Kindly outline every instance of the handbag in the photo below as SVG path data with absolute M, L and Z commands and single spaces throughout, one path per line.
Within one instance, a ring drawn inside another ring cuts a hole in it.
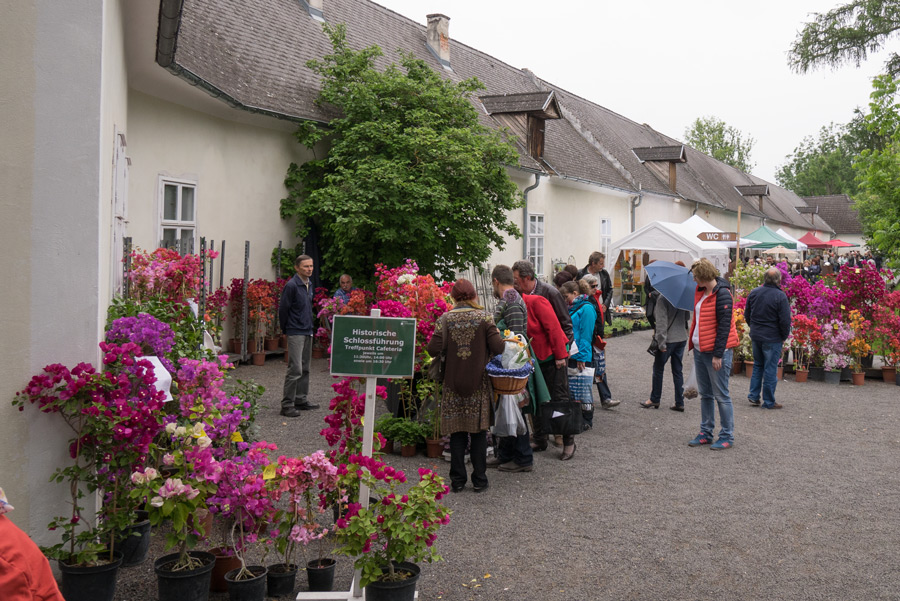
M 442 347 L 438 356 L 432 358 L 431 364 L 428 366 L 427 374 L 429 378 L 438 383 L 442 383 L 444 379 L 447 346 L 446 329 L 445 323 L 442 321 Z
M 584 420 L 582 412 L 582 403 L 567 401 L 550 401 L 540 406 L 540 417 L 543 431 L 557 435 L 568 436 L 582 433 Z
M 650 345 L 647 350 L 648 353 L 654 356 L 658 355 L 659 349 L 658 340 L 654 336 L 651 341 Z

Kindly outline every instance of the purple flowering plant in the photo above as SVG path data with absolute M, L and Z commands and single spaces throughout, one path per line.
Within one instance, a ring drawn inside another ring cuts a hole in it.
M 158 356 L 161 362 L 171 374 L 175 371 L 174 366 L 166 356 L 173 348 L 176 334 L 168 324 L 146 313 L 141 313 L 135 317 L 123 317 L 113 320 L 106 333 L 106 339 L 110 342 L 122 344 L 128 342 L 138 345 L 142 349 L 142 354 Z
M 822 333 L 823 339 L 821 347 L 821 352 L 824 357 L 824 368 L 829 371 L 838 371 L 850 365 L 850 356 L 849 345 L 855 336 L 855 332 L 847 323 L 837 320 L 829 320 L 822 324 Z

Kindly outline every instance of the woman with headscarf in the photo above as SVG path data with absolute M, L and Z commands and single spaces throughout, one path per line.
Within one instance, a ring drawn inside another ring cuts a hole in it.
M 574 340 L 578 351 L 568 357 L 568 367 L 582 373 L 586 367 L 591 367 L 593 363 L 593 354 L 592 345 L 594 328 L 597 318 L 597 313 L 589 299 L 591 292 L 590 286 L 582 280 L 578 282 L 566 282 L 561 286 L 560 291 L 569 306 L 569 312 L 572 320 Z M 563 440 L 564 449 L 560 459 L 565 461 L 573 458 L 576 448 L 574 436 L 565 436 Z
M 427 349 L 431 356 L 436 357 L 445 349 L 445 361 L 441 411 L 441 433 L 450 435 L 451 464 L 450 468 L 451 490 L 456 493 L 462 491 L 468 479 L 465 458 L 466 446 L 470 446 L 472 469 L 471 481 L 475 492 L 481 492 L 489 488 L 486 473 L 486 432 L 491 425 L 492 409 L 492 389 L 485 368 L 492 356 L 503 353 L 505 345 L 492 317 L 477 301 L 477 294 L 471 282 L 462 278 L 454 284 L 450 294 L 455 307 L 440 317 Z

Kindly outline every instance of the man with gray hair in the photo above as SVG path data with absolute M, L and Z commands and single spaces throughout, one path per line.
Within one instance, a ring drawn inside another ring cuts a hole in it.
M 789 300 L 780 287 L 782 276 L 781 272 L 776 266 L 766 270 L 763 285 L 752 290 L 748 297 L 744 313 L 745 319 L 750 328 L 754 365 L 748 398 L 751 405 L 760 406 L 761 400 L 763 409 L 782 409 L 782 405 L 775 402 L 775 391 L 777 383 L 777 368 L 783 352 L 783 343 L 791 333 L 791 313 Z

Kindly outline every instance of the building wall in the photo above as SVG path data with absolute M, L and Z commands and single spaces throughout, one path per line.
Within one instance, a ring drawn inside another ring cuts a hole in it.
M 167 176 L 196 182 L 198 245 L 200 235 L 215 243 L 218 251 L 222 240 L 226 240 L 225 263 L 225 284 L 233 277 L 243 277 L 244 241 L 250 241 L 250 277 L 272 279 L 275 273 L 270 261 L 271 253 L 281 239 L 284 247 L 293 247 L 297 241 L 293 235 L 293 222 L 281 221 L 278 202 L 287 194 L 283 183 L 289 163 L 306 161 L 313 155 L 294 140 L 290 133 L 226 121 L 131 90 L 129 95 L 128 146 L 132 163 L 129 174 L 129 218 L 128 235 L 132 236 L 134 245 L 149 250 L 155 249 L 159 239 L 159 176 Z M 214 285 L 219 285 L 218 261 L 214 266 Z
M 103 3 L 86 0 L 5 3 L 0 26 L 4 62 L 0 74 L 0 105 L 3 109 L 0 161 L 4 192 L 0 228 L 7 254 L 2 264 L 4 285 L 0 291 L 4 340 L 0 350 L 0 399 L 0 432 L 5 458 L 0 464 L 0 483 L 17 509 L 9 516 L 40 544 L 58 542 L 58 535 L 45 528 L 51 516 L 66 514 L 65 486 L 47 483 L 54 469 L 68 461 L 66 441 L 70 434 L 58 416 L 41 414 L 32 407 L 20 414 L 8 402 L 41 368 L 50 363 L 96 362 L 99 306 L 100 220 L 98 214 L 100 160 L 101 53 L 103 41 Z

